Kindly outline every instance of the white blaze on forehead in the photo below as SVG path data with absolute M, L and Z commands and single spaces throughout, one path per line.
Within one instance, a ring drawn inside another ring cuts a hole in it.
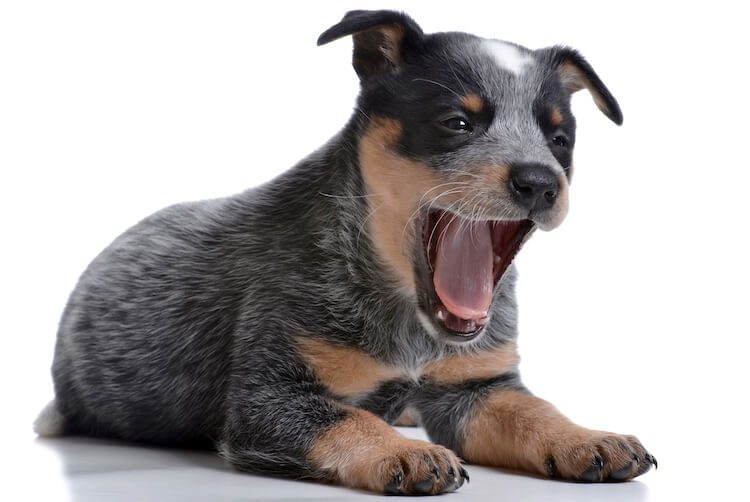
M 510 72 L 516 75 L 520 75 L 533 60 L 531 56 L 523 53 L 516 47 L 510 44 L 496 40 L 484 40 L 482 43 L 485 49 L 494 59 L 501 68 Z

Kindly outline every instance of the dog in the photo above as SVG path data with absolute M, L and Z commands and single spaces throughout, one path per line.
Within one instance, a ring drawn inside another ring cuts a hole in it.
M 170 206 L 146 218 L 115 239 L 84 271 L 69 299 L 60 322 L 52 371 L 56 396 L 34 424 L 38 435 L 80 434 L 170 446 L 215 448 L 236 470 L 320 481 L 388 494 L 435 494 L 457 490 L 468 478 L 466 463 L 520 470 L 546 477 L 586 482 L 627 481 L 646 472 L 658 462 L 635 437 L 588 429 L 575 424 L 523 386 L 518 369 L 514 256 L 536 229 L 550 230 L 562 223 L 567 211 L 576 128 L 569 97 L 586 88 L 599 109 L 615 124 L 623 123 L 619 104 L 585 59 L 575 49 L 559 46 L 537 50 L 463 33 L 426 34 L 407 14 L 391 11 L 353 11 L 319 37 L 318 45 L 353 36 L 353 64 L 361 85 L 356 110 L 342 131 L 323 147 L 271 182 L 229 198 Z M 423 426 L 433 442 L 408 439 L 390 425 L 411 419 Z

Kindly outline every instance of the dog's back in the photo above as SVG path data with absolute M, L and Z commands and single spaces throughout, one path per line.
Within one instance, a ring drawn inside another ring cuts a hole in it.
M 316 252 L 314 232 L 318 231 L 315 219 L 329 211 L 329 200 L 312 194 L 311 178 L 322 163 L 313 157 L 269 184 L 228 198 L 175 205 L 158 212 L 133 226 L 96 257 L 79 279 L 60 321 L 53 371 L 56 394 L 55 408 L 65 417 L 65 427 L 56 432 L 82 433 L 167 444 L 209 444 L 219 438 L 232 356 L 232 333 L 239 315 L 272 317 L 285 310 L 280 304 L 299 300 L 307 294 L 304 275 L 311 272 Z M 283 329 L 263 336 L 283 337 Z M 252 313 L 242 309 L 252 304 Z M 43 433 L 44 423 L 36 427 Z
M 231 332 L 239 303 L 239 288 L 229 279 L 224 245 L 229 237 L 226 208 L 229 201 L 175 205 L 142 221 L 118 238 L 94 260 L 83 274 L 69 300 L 60 324 L 53 371 L 58 409 L 67 419 L 67 431 L 140 440 L 166 442 L 206 440 L 208 435 L 214 436 L 221 425 L 221 411 L 226 386 Z

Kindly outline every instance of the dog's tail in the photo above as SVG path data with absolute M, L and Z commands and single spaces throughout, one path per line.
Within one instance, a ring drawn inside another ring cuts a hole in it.
M 34 422 L 33 427 L 34 432 L 41 437 L 52 437 L 64 435 L 67 429 L 65 417 L 60 412 L 56 404 L 56 400 L 53 399 L 40 413 Z

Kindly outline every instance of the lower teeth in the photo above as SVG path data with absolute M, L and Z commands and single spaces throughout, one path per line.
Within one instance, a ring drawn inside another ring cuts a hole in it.
M 444 321 L 446 320 L 447 316 L 446 310 L 442 307 L 441 307 L 439 308 L 438 308 L 435 315 L 439 320 Z

